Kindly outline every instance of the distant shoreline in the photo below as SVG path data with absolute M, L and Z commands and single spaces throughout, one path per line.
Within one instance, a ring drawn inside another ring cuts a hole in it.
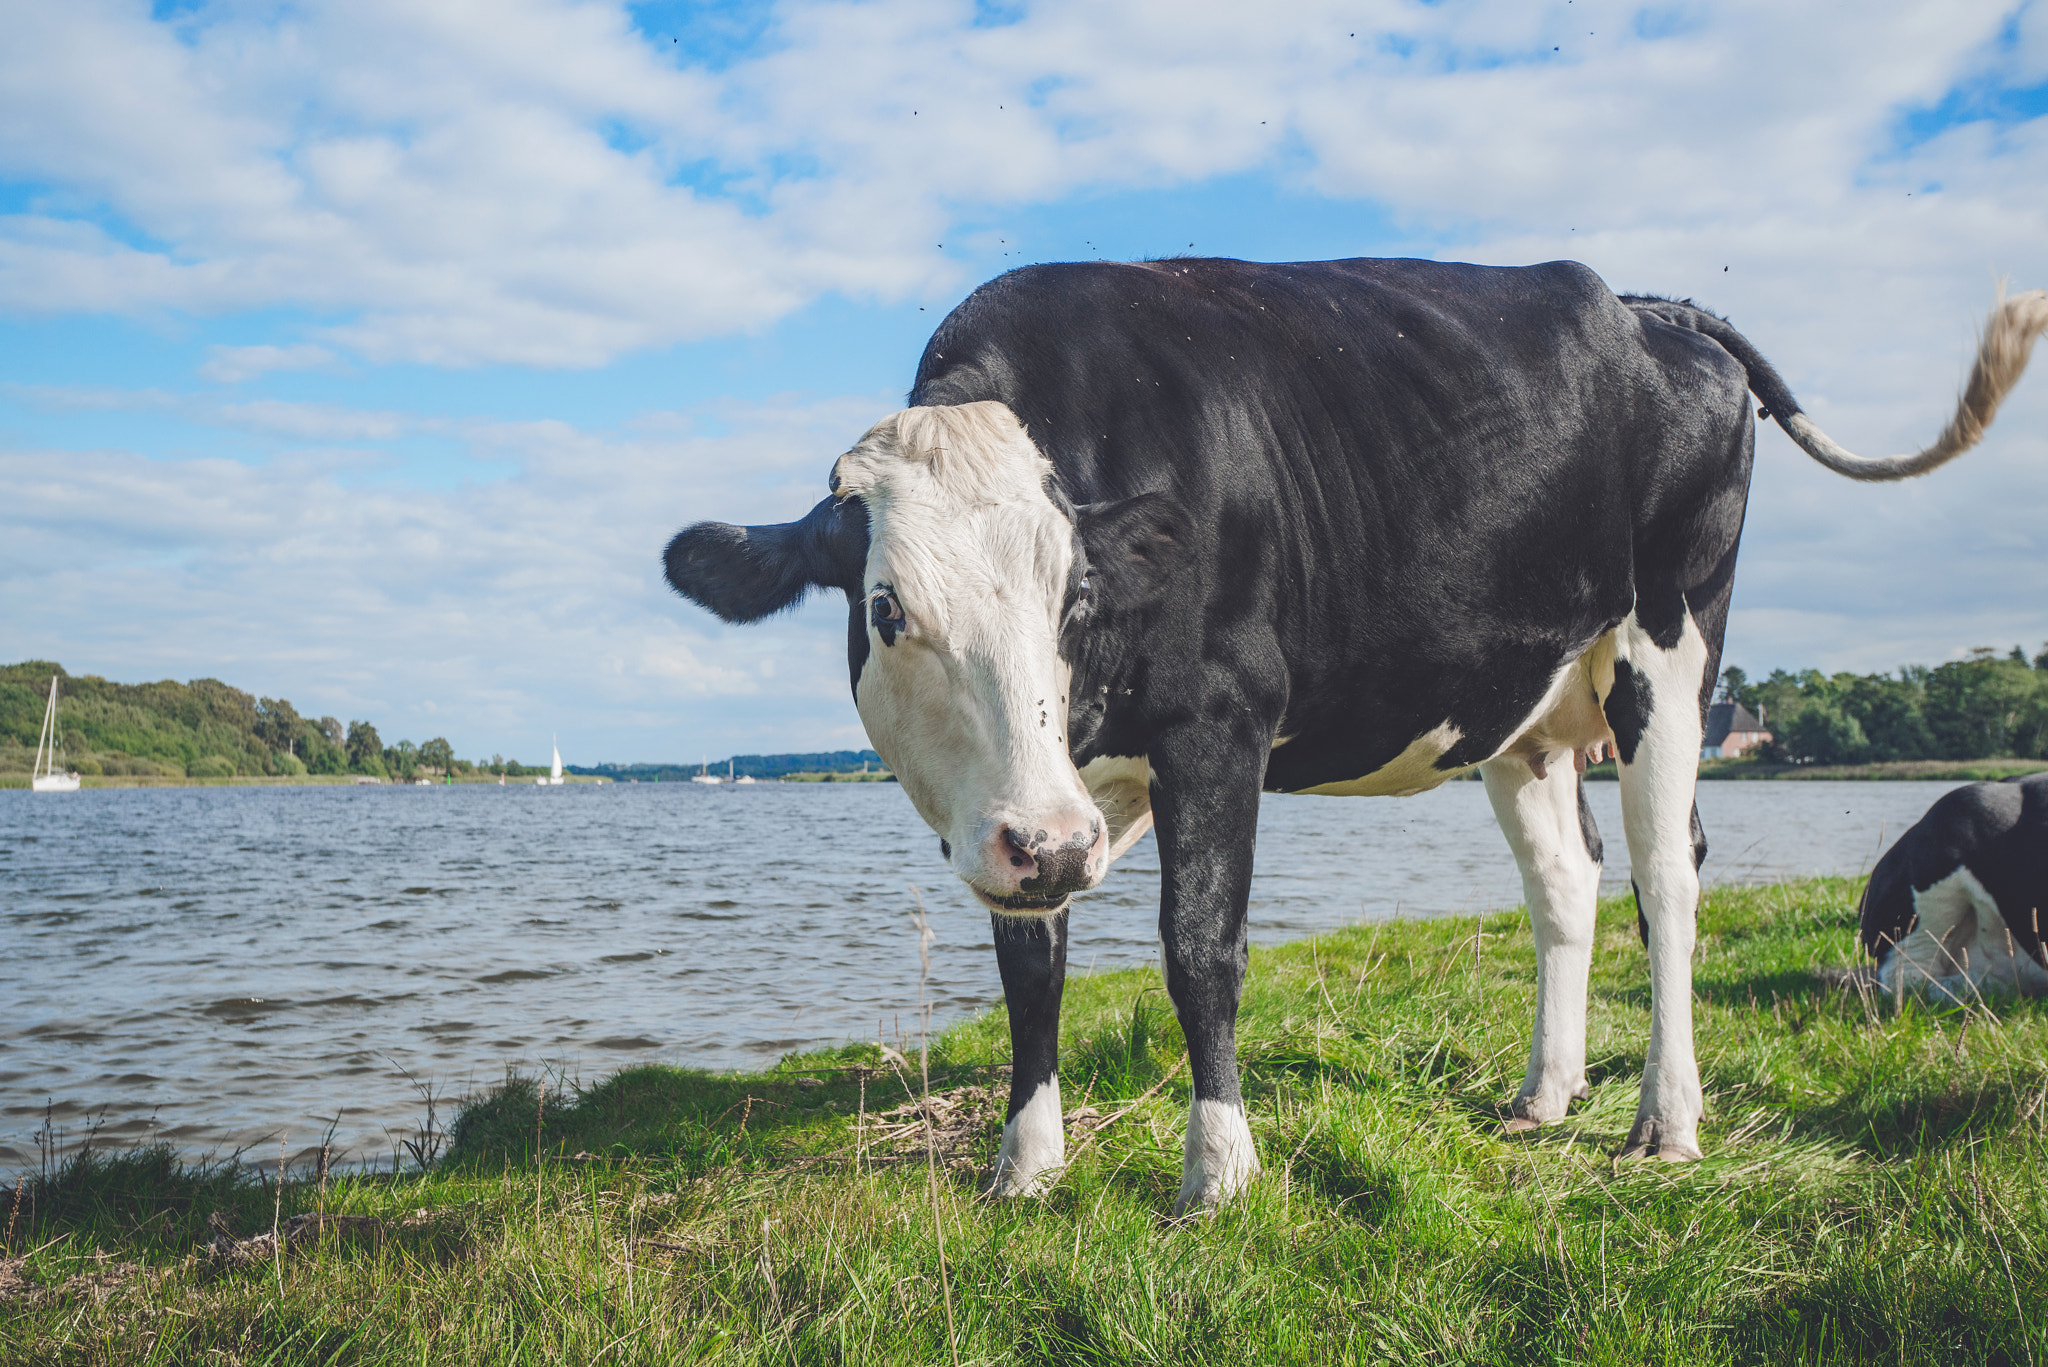
M 2048 771 L 2048 759 L 1985 759 L 1962 761 L 1904 761 L 1852 766 L 1771 765 L 1749 760 L 1702 760 L 1699 776 L 1702 781 L 1994 781 Z M 356 775 L 251 776 L 214 778 L 191 778 L 87 775 L 80 782 L 85 789 L 116 788 L 358 786 Z M 875 783 L 896 781 L 896 776 L 885 771 L 870 773 L 794 773 L 756 783 Z M 447 785 L 437 780 L 426 786 L 499 786 L 496 775 L 459 777 Z M 1617 774 L 1612 760 L 1591 767 L 1585 775 L 1589 781 L 1615 781 Z M 604 784 L 640 781 L 571 773 L 563 780 L 570 784 Z M 0 774 L 0 790 L 27 790 L 30 785 L 27 773 Z M 535 786 L 533 777 L 507 777 L 504 787 Z M 384 784 L 359 786 L 411 787 L 416 785 L 387 780 Z
M 359 775 L 309 775 L 288 776 L 247 776 L 208 778 L 118 775 L 84 775 L 80 786 L 85 789 L 135 788 L 353 786 L 378 787 L 416 787 L 421 785 L 386 779 L 377 784 L 358 783 Z M 436 779 L 424 786 L 498 786 L 498 775 L 456 777 L 450 785 Z M 0 789 L 25 790 L 30 789 L 30 776 L 25 773 L 0 774 Z M 610 778 L 565 774 L 564 782 L 570 784 L 609 784 Z M 506 776 L 504 787 L 535 786 L 535 778 Z
M 1903 761 L 1837 766 L 1769 764 L 1756 760 L 1702 760 L 1698 776 L 1704 781 L 1938 781 L 1971 782 L 1994 781 L 2048 770 L 2048 759 L 1992 758 L 1988 759 Z M 1589 768 L 1587 779 L 1613 781 L 1617 776 L 1613 760 Z

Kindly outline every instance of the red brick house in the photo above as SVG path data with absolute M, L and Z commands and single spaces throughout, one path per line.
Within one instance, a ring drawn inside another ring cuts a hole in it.
M 1738 758 L 1772 739 L 1772 733 L 1765 729 L 1762 719 L 1737 702 L 1721 701 L 1711 705 L 1708 712 L 1701 753 L 1702 758 Z

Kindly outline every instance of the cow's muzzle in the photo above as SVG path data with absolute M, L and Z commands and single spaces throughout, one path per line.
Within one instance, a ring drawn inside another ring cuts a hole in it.
M 1099 813 L 1089 809 L 1086 814 L 1042 824 L 1020 821 L 998 823 L 983 846 L 980 874 L 968 880 L 978 894 L 995 909 L 1020 914 L 1041 914 L 1059 910 L 1072 893 L 1093 887 L 1101 880 L 1106 862 L 1105 826 Z

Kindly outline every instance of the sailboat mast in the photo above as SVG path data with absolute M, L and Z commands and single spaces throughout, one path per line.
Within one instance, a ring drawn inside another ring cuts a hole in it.
M 42 773 L 54 773 L 54 722 L 57 700 L 58 676 L 52 675 L 44 722 L 39 738 L 38 750 L 32 770 L 32 780 Z M 47 745 L 48 751 L 48 760 L 45 766 L 45 749 Z

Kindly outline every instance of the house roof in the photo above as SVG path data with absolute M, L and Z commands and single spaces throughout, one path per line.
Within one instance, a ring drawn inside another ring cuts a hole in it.
M 1755 715 L 1740 703 L 1724 701 L 1712 704 L 1709 709 L 1703 741 L 1706 746 L 1719 746 L 1731 733 L 1752 732 L 1763 732 L 1765 728 Z

